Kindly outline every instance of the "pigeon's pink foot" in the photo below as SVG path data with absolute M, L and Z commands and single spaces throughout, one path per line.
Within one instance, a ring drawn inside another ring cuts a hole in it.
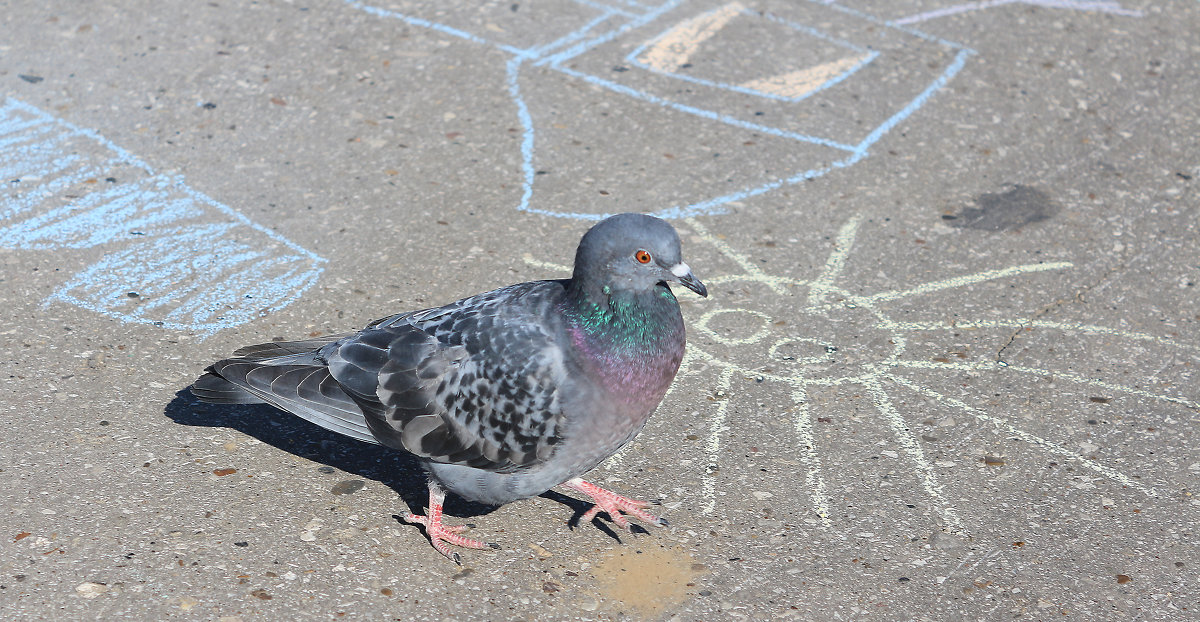
M 429 499 L 428 512 L 426 516 L 409 513 L 402 517 L 405 522 L 424 525 L 426 533 L 435 549 L 456 563 L 461 565 L 461 559 L 458 553 L 448 548 L 450 544 L 466 548 L 481 549 L 488 547 L 487 543 L 463 537 L 461 533 L 468 528 L 464 525 L 444 525 L 441 521 L 443 513 L 443 506 L 445 494 L 438 486 L 431 481 L 429 485 L 430 494 Z
M 667 525 L 667 520 L 652 515 L 644 510 L 651 504 L 631 499 L 619 495 L 578 478 L 573 478 L 562 485 L 585 494 L 593 499 L 596 504 L 580 518 L 580 523 L 585 523 L 590 521 L 601 512 L 607 513 L 615 524 L 626 529 L 631 529 L 631 525 L 624 514 L 628 514 L 648 523 L 659 526 Z

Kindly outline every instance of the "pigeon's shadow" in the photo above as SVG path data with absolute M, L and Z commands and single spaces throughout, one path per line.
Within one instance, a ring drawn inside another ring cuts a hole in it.
M 278 449 L 337 470 L 382 483 L 395 491 L 413 513 L 424 514 L 428 498 L 427 478 L 417 458 L 404 452 L 342 436 L 265 404 L 243 405 L 208 404 L 200 401 L 187 389 L 181 389 L 164 409 L 165 416 L 179 424 L 200 427 L 224 427 L 234 429 Z M 467 501 L 448 494 L 444 513 L 461 518 L 484 515 L 494 511 L 495 507 Z M 329 478 L 330 489 L 343 480 L 331 474 Z
M 200 427 L 222 427 L 234 429 L 278 449 L 337 470 L 382 483 L 395 491 L 413 513 L 424 514 L 428 498 L 427 477 L 417 458 L 405 452 L 348 438 L 265 404 L 245 405 L 224 405 L 203 403 L 186 388 L 179 391 L 164 410 L 166 416 L 180 425 Z M 461 519 L 490 514 L 497 507 L 468 501 L 449 493 L 446 498 L 444 513 Z M 549 490 L 540 496 L 567 505 L 574 513 L 567 525 L 576 529 L 581 517 L 593 504 Z M 598 517 L 591 522 L 603 532 L 619 542 L 621 537 L 608 524 Z M 330 489 L 343 480 L 330 476 Z M 634 530 L 645 532 L 638 524 Z

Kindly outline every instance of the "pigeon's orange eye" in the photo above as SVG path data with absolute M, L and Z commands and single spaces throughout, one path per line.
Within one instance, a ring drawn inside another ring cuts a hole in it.
M 645 264 L 649 263 L 652 259 L 651 255 L 647 251 L 643 250 L 638 250 L 635 254 L 635 259 L 640 263 Z

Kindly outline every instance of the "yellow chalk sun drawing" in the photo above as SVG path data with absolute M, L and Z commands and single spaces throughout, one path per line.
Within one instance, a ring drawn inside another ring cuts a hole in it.
M 905 358 L 911 336 L 922 332 L 992 328 L 1061 330 L 1069 333 L 1105 335 L 1200 353 L 1200 348 L 1158 336 L 1100 326 L 1018 318 L 947 323 L 897 321 L 883 308 L 886 302 L 993 280 L 1074 267 L 1068 262 L 1025 264 L 942 279 L 910 287 L 871 294 L 857 294 L 839 285 L 863 221 L 862 217 L 850 217 L 837 234 L 834 247 L 819 274 L 810 280 L 768 274 L 748 257 L 732 248 L 694 218 L 684 221 L 694 234 L 740 268 L 741 272 L 704 278 L 711 291 L 730 283 L 757 284 L 780 296 L 807 290 L 806 303 L 787 318 L 776 318 L 760 310 L 724 306 L 719 294 L 699 303 L 707 309 L 691 323 L 694 331 L 722 349 L 712 353 L 691 339 L 680 370 L 681 376 L 707 369 L 717 373 L 716 399 L 704 450 L 709 464 L 718 464 L 734 377 L 747 377 L 763 383 L 785 384 L 792 401 L 796 453 L 804 473 L 804 482 L 810 505 L 824 526 L 832 525 L 823 461 L 814 441 L 814 414 L 808 393 L 816 387 L 860 386 L 907 459 L 945 529 L 960 532 L 964 527 L 955 509 L 945 499 L 942 484 L 917 435 L 901 414 L 892 395 L 899 390 L 920 394 L 1004 433 L 1147 496 L 1161 496 L 1151 487 L 1098 460 L 1090 459 L 1062 445 L 1017 427 L 1002 415 L 991 413 L 899 375 L 905 369 L 1049 375 L 1064 381 L 1200 410 L 1200 402 L 1091 378 L 1075 373 L 1011 364 L 1001 360 L 977 362 L 930 361 Z M 711 514 L 717 508 L 717 477 L 702 477 L 700 514 Z M 527 255 L 524 260 L 532 265 L 566 271 L 565 267 L 536 260 Z M 802 336 L 771 329 L 781 322 L 804 332 Z M 717 328 L 724 322 L 738 326 L 737 337 Z M 620 453 L 607 463 L 610 468 L 623 461 Z

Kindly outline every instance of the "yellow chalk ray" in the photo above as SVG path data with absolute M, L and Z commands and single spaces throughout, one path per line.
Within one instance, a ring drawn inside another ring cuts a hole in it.
M 919 285 L 906 290 L 897 290 L 885 292 L 863 297 L 863 302 L 885 302 L 946 289 L 963 287 L 977 283 L 1029 273 L 1073 268 L 1072 262 L 1046 262 L 1048 263 L 1030 264 L 1014 266 L 1008 268 L 984 271 L 974 274 L 955 277 Z
M 850 252 L 856 239 L 858 230 L 862 221 L 862 215 L 853 215 L 841 228 L 837 236 L 834 249 L 831 253 L 821 274 L 810 286 L 809 301 L 808 306 L 810 310 L 815 310 L 821 301 L 831 294 L 836 292 L 835 282 L 841 275 Z
M 1059 330 L 1066 332 L 1077 332 L 1108 335 L 1132 340 L 1147 341 L 1164 346 L 1190 350 L 1200 350 L 1200 347 L 1168 338 L 1139 332 L 1078 323 L 1046 321 L 1029 318 L 1016 318 L 1012 319 L 942 322 L 891 322 L 888 328 L 911 331 L 928 330 L 976 330 L 994 328 L 1020 329 L 1025 328 L 1045 328 Z
M 786 288 L 789 284 L 796 283 L 793 279 L 768 275 L 748 257 L 735 251 L 726 243 L 714 235 L 695 218 L 686 218 L 685 222 L 699 238 L 708 243 L 744 270 L 745 277 L 765 284 L 778 294 L 786 293 Z
M 878 411 L 883 415 L 884 419 L 892 429 L 894 436 L 915 468 L 916 475 L 920 477 L 924 490 L 934 502 L 934 507 L 948 528 L 953 532 L 959 532 L 964 529 L 955 509 L 943 498 L 941 485 L 919 442 L 915 433 L 896 408 L 878 378 L 870 378 L 863 384 L 872 397 Z
M 730 367 L 722 371 L 719 377 L 717 385 L 724 398 L 717 401 L 716 411 L 711 418 L 711 426 L 705 449 L 710 465 L 718 465 L 720 461 L 721 435 L 728 430 L 726 423 L 729 400 L 729 393 L 735 368 Z M 715 472 L 708 472 L 702 480 L 701 493 L 704 503 L 699 514 L 708 515 L 715 511 L 717 504 L 716 480 L 717 476 Z
M 739 2 L 732 2 L 714 10 L 684 21 L 665 33 L 643 52 L 639 61 L 657 70 L 669 73 L 688 63 L 690 57 L 698 50 L 700 45 L 712 37 L 746 8 Z
M 870 53 L 840 59 L 803 69 L 741 83 L 742 88 L 752 90 L 766 94 L 795 99 L 801 98 L 821 88 L 826 83 L 870 58 Z
M 1126 487 L 1135 489 L 1151 497 L 1159 497 L 1156 490 L 1138 483 L 1131 478 L 1116 470 L 1089 459 L 1058 444 L 1020 429 L 1003 419 L 989 414 L 960 400 L 950 397 L 901 377 L 888 374 L 887 379 L 899 385 L 965 412 L 982 422 L 988 423 L 1028 443 L 1072 460 L 1076 463 Z
M 893 367 L 930 370 L 945 369 L 963 371 L 1000 371 L 1032 375 L 1051 376 L 1079 384 L 1103 389 L 1114 392 L 1121 392 L 1153 400 L 1177 404 L 1200 412 L 1200 403 L 1185 398 L 1155 393 L 1135 387 L 1111 383 L 1072 372 L 1031 367 L 998 362 L 955 362 L 945 363 L 930 361 L 914 361 L 900 360 L 891 363 Z
M 807 392 L 797 388 L 792 394 L 795 416 L 794 426 L 798 442 L 797 455 L 805 467 L 805 481 L 813 508 L 825 528 L 832 528 L 831 514 L 828 501 L 829 497 L 823 476 L 820 455 L 817 451 L 812 423 L 812 417 L 808 402 Z

